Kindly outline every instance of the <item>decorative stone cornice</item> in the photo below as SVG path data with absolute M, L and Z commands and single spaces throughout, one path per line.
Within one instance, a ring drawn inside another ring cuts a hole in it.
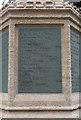
M 18 9 L 49 9 L 62 8 L 67 8 L 65 9 L 70 8 L 79 14 L 81 14 L 81 12 L 77 7 L 72 4 L 74 3 L 69 3 L 69 1 L 67 2 L 60 2 L 62 1 L 58 2 L 55 2 L 51 0 L 47 1 L 49 0 L 42 1 L 40 0 L 32 1 L 34 0 L 21 1 L 17 1 L 11 0 L 13 1 L 9 2 L 4 6 L 3 6 L 1 11 L 2 11 L 8 7 L 8 8 L 12 8 L 15 9 L 13 8 Z
M 51 0 L 47 1 L 49 0 L 40 1 L 42 0 L 37 0 L 35 1 L 31 0 L 27 0 L 27 2 L 21 2 L 13 1 L 9 2 L 4 6 L 3 7 L 0 11 L 0 24 L 2 24 L 9 20 L 10 19 L 19 19 L 19 18 L 23 19 L 27 18 L 25 19 L 37 18 L 35 19 L 42 18 L 46 18 L 46 19 L 48 18 L 57 19 L 55 18 L 60 19 L 68 19 L 72 21 L 81 27 L 80 20 L 81 22 L 81 17 L 80 10 L 75 6 L 71 3 L 67 2 L 54 2 Z

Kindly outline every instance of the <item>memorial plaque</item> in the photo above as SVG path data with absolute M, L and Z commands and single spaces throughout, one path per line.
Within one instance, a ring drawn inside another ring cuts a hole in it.
M 8 91 L 8 43 L 9 33 L 7 32 L 3 32 L 2 35 L 2 92 L 7 93 Z
M 80 41 L 79 54 L 79 58 L 80 62 L 79 67 L 79 75 L 80 77 L 79 81 L 80 79 L 79 90 L 81 93 L 81 34 L 78 36 L 80 36 L 79 39 L 80 37 L 79 41 Z
M 18 92 L 21 93 L 61 93 L 62 91 L 62 78 L 61 61 L 61 28 L 56 26 L 45 26 L 41 25 L 37 26 L 30 26 L 32 25 L 24 27 L 25 26 L 19 27 L 19 61 L 18 84 Z
M 76 32 L 72 30 L 71 31 L 71 72 L 72 86 L 72 92 L 79 92 L 79 34 Z

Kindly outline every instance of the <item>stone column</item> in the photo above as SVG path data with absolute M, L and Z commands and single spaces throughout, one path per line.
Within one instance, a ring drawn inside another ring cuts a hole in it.
M 66 101 L 66 105 L 70 104 L 71 94 L 71 57 L 70 42 L 70 25 L 69 20 L 66 20 L 62 30 L 62 78 L 63 82 L 62 80 L 63 84 L 63 92 L 65 96 Z
M 10 19 L 9 28 L 9 48 L 8 55 L 9 53 L 8 60 L 8 90 L 9 102 L 12 103 L 14 99 L 15 95 L 15 90 L 14 92 L 15 84 L 15 80 L 14 82 L 15 78 L 14 80 L 15 76 L 14 74 L 15 72 L 14 73 L 15 67 L 15 58 L 14 54 L 15 56 L 14 50 L 15 52 L 15 26 L 11 20 Z

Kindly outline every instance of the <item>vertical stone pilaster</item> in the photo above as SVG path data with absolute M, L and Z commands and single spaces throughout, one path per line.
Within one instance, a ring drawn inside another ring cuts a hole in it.
M 15 57 L 14 63 L 15 62 L 14 68 L 15 66 L 14 71 L 14 75 L 15 79 L 14 77 L 15 82 L 14 80 L 15 84 L 15 90 L 14 88 L 15 92 L 15 96 L 18 92 L 18 64 L 19 66 L 18 59 L 18 53 L 19 55 L 18 46 L 18 36 L 19 38 L 18 33 L 18 29 L 19 28 L 15 27 L 15 52 L 14 50 Z
M 68 19 L 67 22 L 66 20 L 62 30 L 62 73 L 63 87 L 63 92 L 66 100 L 66 104 L 69 105 L 70 105 L 71 100 L 70 102 L 71 98 L 71 57 L 70 42 L 70 24 Z
M 15 86 L 15 80 L 14 82 L 15 78 L 14 80 L 15 76 L 14 74 L 15 72 L 14 73 L 15 67 L 15 52 L 14 54 L 15 48 L 15 26 L 12 21 L 10 21 L 9 28 L 9 52 L 8 50 L 9 54 L 8 58 L 9 56 L 8 69 L 8 91 L 9 101 L 10 103 L 13 102 L 15 95 L 15 90 L 14 92 Z

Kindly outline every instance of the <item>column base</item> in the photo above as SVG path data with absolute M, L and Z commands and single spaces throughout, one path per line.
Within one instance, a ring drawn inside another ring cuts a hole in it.
M 76 109 L 78 110 L 68 111 L 54 111 L 56 110 L 52 111 L 53 110 L 49 111 L 50 110 L 46 111 L 43 110 L 39 111 L 26 111 L 28 110 L 23 111 L 22 109 L 22 111 L 16 110 L 18 111 L 15 111 L 11 110 L 13 111 L 4 110 L 0 110 L 0 115 L 1 119 L 4 118 L 80 118 L 81 116 L 80 115 L 81 109 Z

